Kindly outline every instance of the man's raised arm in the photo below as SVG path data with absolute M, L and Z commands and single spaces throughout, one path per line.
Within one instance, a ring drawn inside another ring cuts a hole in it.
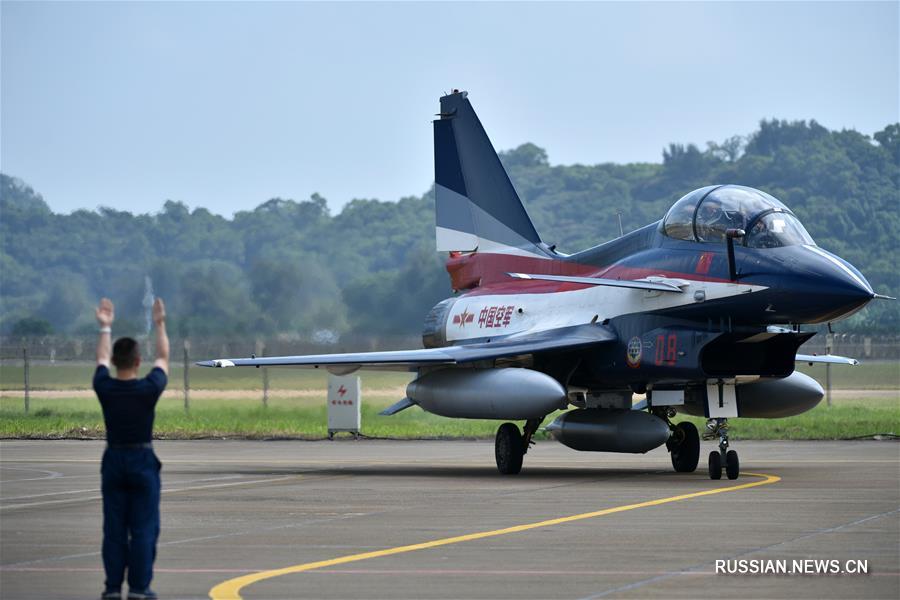
M 107 298 L 102 298 L 95 312 L 98 323 L 100 325 L 98 342 L 96 354 L 97 364 L 109 368 L 111 357 L 111 326 L 114 320 L 114 307 L 112 302 Z
M 169 370 L 169 341 L 166 330 L 165 321 L 166 316 L 164 303 L 161 298 L 156 298 L 152 311 L 153 320 L 155 324 L 156 346 L 156 358 L 153 366 L 161 368 L 168 376 Z

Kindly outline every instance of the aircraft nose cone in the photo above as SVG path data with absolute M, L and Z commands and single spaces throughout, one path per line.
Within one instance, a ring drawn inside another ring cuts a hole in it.
M 830 253 L 814 246 L 805 247 L 811 256 L 806 265 L 811 275 L 809 282 L 815 294 L 810 299 L 811 304 L 819 306 L 822 310 L 819 321 L 828 321 L 846 317 L 862 308 L 876 296 L 872 287 L 861 273 L 849 263 Z
M 828 285 L 833 286 L 834 292 L 858 299 L 872 299 L 875 295 L 871 286 L 862 274 L 848 262 L 828 252 L 815 247 L 809 247 L 810 250 L 825 260 L 819 263 L 819 267 L 828 281 Z

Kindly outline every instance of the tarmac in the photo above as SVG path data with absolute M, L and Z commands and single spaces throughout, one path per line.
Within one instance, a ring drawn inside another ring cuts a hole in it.
M 609 598 L 900 598 L 900 445 L 896 442 L 733 442 L 742 462 L 740 479 L 710 481 L 704 459 L 713 443 L 704 441 L 700 468 L 694 474 L 674 474 L 664 448 L 642 455 L 578 453 L 553 442 L 540 442 L 529 451 L 520 476 L 500 476 L 495 469 L 491 441 L 395 441 L 346 439 L 333 441 L 159 441 L 154 446 L 163 463 L 162 529 L 153 586 L 161 598 L 363 598 L 368 599 Z M 103 584 L 99 474 L 102 441 L 0 441 L 0 596 L 5 599 L 98 598 Z M 786 573 L 740 574 L 716 573 L 716 561 L 742 561 L 747 570 L 785 567 Z M 861 562 L 866 561 L 866 574 L 849 573 Z

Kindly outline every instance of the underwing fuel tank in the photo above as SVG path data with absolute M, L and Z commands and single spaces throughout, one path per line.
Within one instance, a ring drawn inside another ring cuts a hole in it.
M 561 415 L 545 428 L 553 438 L 574 450 L 628 453 L 645 453 L 664 444 L 670 436 L 670 430 L 665 421 L 645 411 L 601 409 L 580 409 L 567 412 Z
M 762 418 L 780 418 L 797 415 L 812 409 L 820 402 L 824 395 L 824 390 L 816 380 L 800 372 L 796 371 L 787 377 L 779 379 L 761 379 L 755 382 L 737 386 L 736 395 L 738 406 L 739 417 Z
M 426 374 L 411 382 L 407 388 L 407 396 L 428 412 L 446 417 L 488 419 L 519 420 L 541 418 L 550 413 L 567 406 L 567 395 L 562 385 L 550 376 L 539 372 L 523 368 L 477 369 L 444 369 Z
M 824 390 L 816 380 L 801 372 L 795 370 L 790 376 L 782 378 L 761 378 L 756 381 L 737 385 L 735 391 L 738 417 L 750 418 L 782 418 L 801 414 L 815 407 L 824 396 Z M 694 388 L 685 393 L 685 405 L 679 408 L 679 412 L 699 416 L 705 416 L 706 390 Z

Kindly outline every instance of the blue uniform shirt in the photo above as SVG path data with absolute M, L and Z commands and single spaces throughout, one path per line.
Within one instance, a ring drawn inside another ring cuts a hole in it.
M 164 371 L 155 366 L 145 378 L 124 381 L 112 378 L 107 367 L 100 364 L 95 371 L 93 386 L 101 404 L 104 416 L 108 444 L 130 444 L 151 442 L 155 408 L 157 402 L 167 383 L 167 377 Z

